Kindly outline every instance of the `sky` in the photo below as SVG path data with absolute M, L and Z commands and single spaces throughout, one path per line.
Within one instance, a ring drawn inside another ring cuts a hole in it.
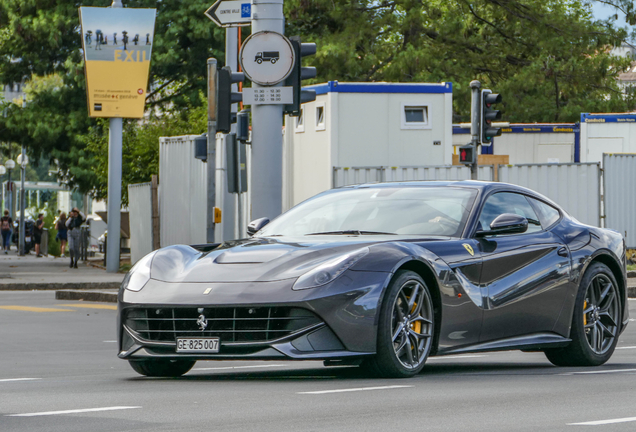
M 613 7 L 595 2 L 593 5 L 593 13 L 595 18 L 600 19 L 605 19 L 611 15 L 618 13 L 619 17 L 617 23 L 619 27 L 626 25 L 624 15 L 619 11 Z

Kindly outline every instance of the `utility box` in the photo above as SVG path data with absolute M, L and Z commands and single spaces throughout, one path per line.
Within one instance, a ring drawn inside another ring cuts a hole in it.
M 603 114 L 581 113 L 581 134 L 580 157 L 580 162 L 602 162 L 604 153 L 636 153 L 636 114 L 632 113 L 621 113 Z
M 450 165 L 452 153 L 452 83 L 340 83 L 335 80 L 306 88 L 316 90 L 316 100 L 302 105 L 301 115 L 297 117 L 286 116 L 284 146 L 283 211 L 320 192 L 332 188 L 334 168 L 370 166 L 413 166 Z
M 494 138 L 491 146 L 481 146 L 481 155 L 509 155 L 509 164 L 564 163 L 580 162 L 577 158 L 577 151 L 580 140 L 580 129 L 578 124 L 572 123 L 556 124 L 545 123 L 541 124 L 512 124 L 508 127 L 502 128 L 502 135 Z M 458 154 L 459 147 L 467 144 L 470 140 L 470 130 L 456 125 L 453 129 L 453 138 L 454 154 Z

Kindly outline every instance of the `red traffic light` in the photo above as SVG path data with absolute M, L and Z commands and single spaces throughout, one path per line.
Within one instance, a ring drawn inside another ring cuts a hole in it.
M 460 148 L 459 155 L 459 162 L 465 164 L 471 164 L 475 163 L 475 159 L 474 154 L 475 150 L 473 146 L 471 145 L 467 145 L 469 146 L 464 146 Z

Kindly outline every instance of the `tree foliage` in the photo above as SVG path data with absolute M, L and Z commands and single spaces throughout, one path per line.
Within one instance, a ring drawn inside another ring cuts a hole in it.
M 504 94 L 504 113 L 507 121 L 526 122 L 576 121 L 581 111 L 623 111 L 634 106 L 632 94 L 625 98 L 614 79 L 629 63 L 628 59 L 613 57 L 608 53 L 612 46 L 620 45 L 628 36 L 626 29 L 617 28 L 612 21 L 600 22 L 593 19 L 589 4 L 574 0 L 518 1 L 514 0 L 389 0 L 377 1 L 359 0 L 336 2 L 329 0 L 292 0 L 286 2 L 285 9 L 290 18 L 288 34 L 301 34 L 305 39 L 318 42 L 318 53 L 314 62 L 318 69 L 318 80 L 428 82 L 451 81 L 454 86 L 454 108 L 459 117 L 467 120 L 470 108 L 469 81 L 479 79 L 483 85 Z M 625 7 L 631 2 L 618 1 Z
M 285 0 L 287 34 L 318 43 L 318 54 L 308 62 L 318 67 L 318 81 L 336 80 L 349 81 L 452 82 L 456 120 L 468 118 L 470 96 L 468 84 L 473 78 L 504 95 L 504 119 L 518 122 L 577 121 L 580 112 L 623 111 L 634 108 L 634 92 L 622 93 L 614 80 L 630 61 L 609 55 L 609 49 L 629 39 L 629 32 L 615 17 L 601 22 L 591 16 L 591 5 L 594 1 L 611 5 L 624 14 L 627 25 L 636 25 L 636 11 L 632 0 Z M 71 0 L 0 0 L 0 83 L 27 81 L 27 108 L 7 101 L 7 117 L 0 117 L 2 140 L 26 144 L 33 160 L 45 155 L 57 164 L 61 181 L 104 197 L 106 189 L 107 122 L 88 118 L 78 12 L 78 6 L 108 6 L 112 0 L 87 0 L 81 3 Z M 124 129 L 124 184 L 145 181 L 157 170 L 158 136 L 203 131 L 207 57 L 224 58 L 224 32 L 202 15 L 212 2 L 208 0 L 175 1 L 133 0 L 124 2 L 127 7 L 154 7 L 157 13 L 150 78 L 153 85 L 146 99 L 152 115 L 144 121 L 126 121 Z

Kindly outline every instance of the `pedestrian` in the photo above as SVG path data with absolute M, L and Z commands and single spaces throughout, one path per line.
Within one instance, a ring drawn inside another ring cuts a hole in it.
M 69 217 L 66 222 L 66 225 L 68 229 L 69 251 L 71 260 L 69 268 L 78 268 L 77 264 L 80 252 L 80 228 L 83 222 L 86 220 L 85 215 L 76 208 L 73 208 L 69 215 Z
M 43 215 L 44 214 L 40 213 L 34 225 L 33 232 L 35 247 L 36 257 L 42 257 L 41 250 L 40 252 L 41 240 L 44 226 Z
M 0 220 L 0 230 L 2 237 L 2 247 L 6 255 L 10 249 L 11 236 L 12 232 L 12 220 L 9 215 L 9 211 L 5 209 L 4 215 Z
M 65 250 L 67 242 L 68 237 L 67 233 L 68 229 L 66 225 L 67 218 L 65 212 L 62 212 L 59 217 L 55 225 L 55 229 L 57 230 L 57 234 L 56 239 L 60 241 L 61 258 L 65 258 Z

